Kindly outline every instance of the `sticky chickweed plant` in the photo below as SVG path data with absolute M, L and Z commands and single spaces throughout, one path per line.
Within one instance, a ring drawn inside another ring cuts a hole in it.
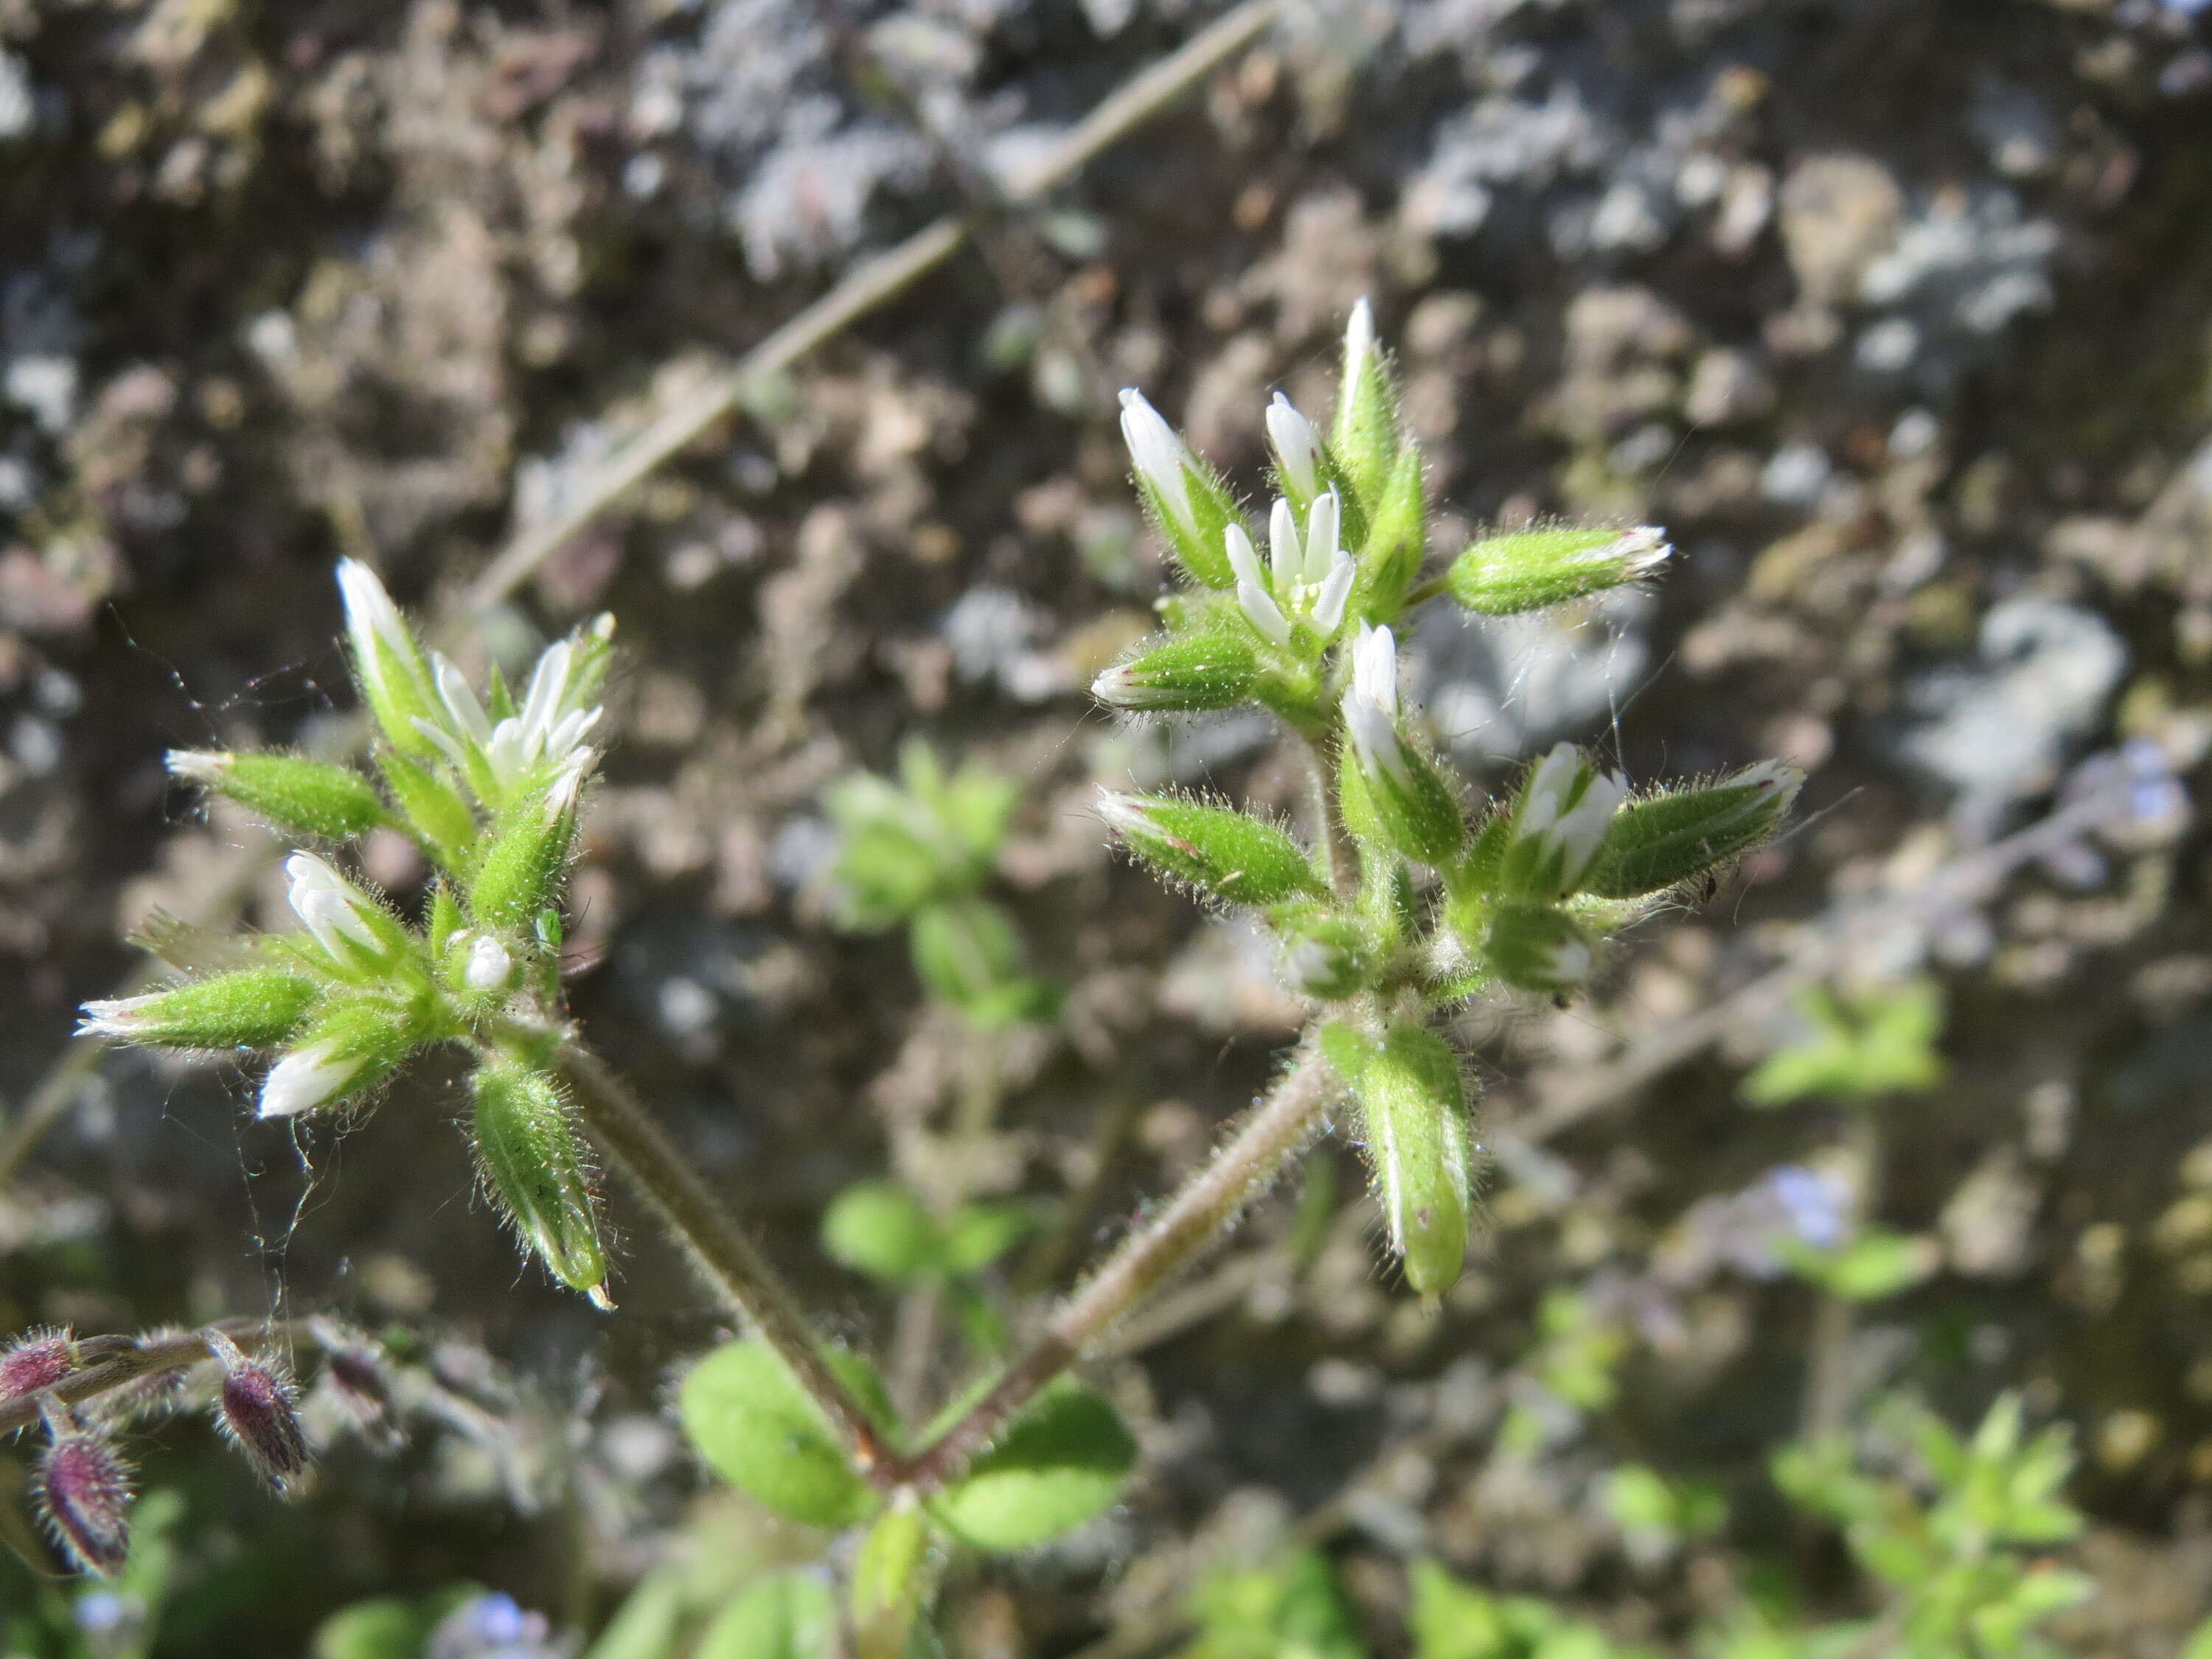
M 682 1419 L 706 1464 L 784 1517 L 855 1534 L 834 1610 L 814 1580 L 770 1581 L 726 1611 L 724 1653 L 817 1650 L 742 1645 L 745 1628 L 819 1628 L 823 1642 L 874 1659 L 923 1639 L 934 1587 L 954 1550 L 1018 1551 L 1088 1521 L 1115 1500 L 1136 1449 L 1114 1409 L 1073 1374 L 1100 1336 L 1219 1238 L 1320 1133 L 1333 1127 L 1364 1152 L 1394 1255 L 1413 1294 L 1435 1299 L 1461 1275 L 1477 1179 L 1473 1089 L 1446 1020 L 1474 998 L 1571 999 L 1601 970 L 1609 939 L 1668 896 L 1688 892 L 1776 833 L 1800 780 L 1774 762 L 1687 787 L 1638 790 L 1571 744 L 1553 748 L 1509 791 L 1486 801 L 1431 748 L 1400 684 L 1399 632 L 1430 603 L 1493 617 L 1567 605 L 1659 573 L 1669 550 L 1656 528 L 1535 528 L 1486 537 L 1431 568 L 1422 457 L 1400 426 L 1389 366 L 1364 301 L 1350 319 L 1338 404 L 1324 430 L 1279 395 L 1267 412 L 1273 495 L 1255 514 L 1136 391 L 1123 392 L 1121 420 L 1139 495 L 1183 580 L 1158 605 L 1162 629 L 1097 678 L 1096 697 L 1135 720 L 1259 706 L 1293 734 L 1310 761 L 1310 800 L 1295 828 L 1199 794 L 1106 794 L 1098 812 L 1128 854 L 1206 903 L 1252 912 L 1279 943 L 1282 976 L 1313 1012 L 1273 1083 L 1200 1168 L 948 1403 L 901 1419 L 868 1358 L 823 1340 L 744 1229 L 589 1046 L 562 997 L 562 886 L 599 751 L 613 625 L 605 617 L 548 647 L 525 685 L 477 684 L 419 640 L 367 567 L 339 567 L 353 675 L 375 733 L 367 772 L 280 753 L 177 752 L 170 769 L 307 843 L 286 862 L 297 930 L 235 940 L 233 963 L 143 995 L 87 1006 L 84 1030 L 112 1040 L 210 1055 L 264 1054 L 257 1112 L 273 1120 L 360 1115 L 412 1060 L 434 1048 L 463 1055 L 482 1184 L 530 1257 L 601 1309 L 613 1307 L 614 1265 L 601 1239 L 602 1170 L 642 1199 L 750 1333 L 698 1362 L 682 1388 Z M 45 1436 L 37 1494 L 58 1542 L 87 1571 L 111 1571 L 125 1552 L 130 1486 L 112 1426 L 151 1378 L 204 1393 L 240 1448 L 280 1490 L 306 1463 L 289 1378 L 274 1358 L 293 1334 L 234 1328 L 128 1339 L 33 1334 L 0 1356 L 0 1424 Z M 908 758 L 907 796 L 934 805 L 913 830 L 938 861 L 924 886 L 854 920 L 876 927 L 907 921 L 922 970 L 986 1026 L 1033 1000 L 995 908 L 975 896 L 973 846 L 994 842 L 1011 799 Z M 397 830 L 419 847 L 434 872 L 418 914 L 404 915 L 358 876 L 349 849 L 372 832 Z M 856 1212 L 831 1231 L 849 1258 L 885 1256 Z M 880 793 L 842 803 L 851 821 L 897 819 Z

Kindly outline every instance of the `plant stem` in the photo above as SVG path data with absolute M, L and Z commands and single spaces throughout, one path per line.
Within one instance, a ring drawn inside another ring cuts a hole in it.
M 783 1362 L 794 1380 L 846 1441 L 856 1464 L 864 1473 L 875 1470 L 888 1453 L 878 1426 L 827 1363 L 793 1293 L 638 1100 L 579 1036 L 564 1031 L 554 1049 L 555 1059 L 574 1089 L 583 1123 L 592 1137 L 654 1210 L 672 1236 L 683 1245 L 705 1279 L 745 1318 Z
M 1331 884 L 1339 897 L 1349 899 L 1357 893 L 1359 876 L 1358 854 L 1343 820 L 1338 785 L 1337 760 L 1340 735 L 1319 739 L 1304 736 L 1316 823 L 1314 832 L 1323 840 L 1328 852 Z
M 1206 1164 L 1145 1227 L 1127 1237 L 1095 1275 L 1064 1301 L 1042 1336 L 977 1404 L 930 1444 L 882 1470 L 879 1483 L 934 1491 L 957 1477 L 1041 1389 L 1075 1361 L 1101 1334 L 1224 1234 L 1231 1224 L 1308 1144 L 1340 1091 L 1340 1079 L 1310 1039 L 1272 1090 Z

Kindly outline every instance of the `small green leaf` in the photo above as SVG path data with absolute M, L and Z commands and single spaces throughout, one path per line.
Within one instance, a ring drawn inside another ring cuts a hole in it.
M 1111 1505 L 1136 1457 L 1136 1446 L 1115 1410 L 1101 1396 L 1065 1378 L 1044 1392 L 971 1467 L 963 1479 L 936 1498 L 932 1506 L 939 1519 L 963 1541 L 988 1552 L 1002 1553 L 1025 1548 L 1080 1526 Z
M 1407 593 L 1426 557 L 1426 507 L 1422 455 L 1417 445 L 1410 444 L 1399 454 L 1368 523 L 1351 609 L 1353 614 L 1376 625 L 1391 623 L 1404 611 Z
M 1495 1598 L 1479 1587 L 1459 1581 L 1433 1560 L 1418 1560 L 1409 1572 L 1413 1600 L 1407 1623 L 1413 1638 L 1415 1659 L 1514 1659 L 1517 1644 L 1508 1632 Z
M 945 1229 L 943 1253 L 946 1270 L 957 1276 L 969 1276 L 982 1272 L 1036 1226 L 1036 1218 L 1029 1208 L 1015 1203 L 975 1202 L 960 1206 Z
M 420 839 L 449 871 L 459 871 L 470 860 L 480 830 L 474 813 L 463 796 L 428 765 L 387 747 L 379 749 L 375 758 L 400 811 Z
M 420 1659 L 434 1622 L 414 1603 L 398 1597 L 380 1597 L 356 1602 L 331 1615 L 316 1629 L 309 1644 L 312 1659 Z
M 527 799 L 503 816 L 494 832 L 469 889 L 469 912 L 480 925 L 496 929 L 523 929 L 555 901 L 574 840 L 577 824 L 574 807 L 540 799 Z
M 877 1497 L 851 1463 L 833 1428 L 766 1344 L 749 1340 L 725 1346 L 702 1359 L 686 1379 L 681 1393 L 681 1414 L 688 1434 L 706 1461 L 724 1478 L 767 1507 L 793 1520 L 834 1529 L 858 1523 L 876 1510 Z M 865 1362 L 842 1351 L 828 1350 L 823 1358 L 884 1422 L 891 1419 L 878 1382 Z
M 898 1656 L 932 1595 L 935 1565 L 928 1522 L 920 1508 L 909 1502 L 896 1502 L 877 1519 L 864 1538 L 853 1564 L 849 1602 L 861 1654 Z
M 915 971 L 930 994 L 957 1008 L 979 1012 L 1000 1012 L 994 1001 L 1018 982 L 1024 955 L 1019 934 L 1003 908 L 986 899 L 970 897 L 929 904 L 913 917 L 909 939 Z M 1025 994 L 1018 1001 L 1024 1006 L 1029 1000 Z
M 832 1589 L 821 1574 L 796 1570 L 775 1573 L 751 1584 L 726 1606 L 708 1626 L 693 1653 L 693 1659 L 831 1659 L 837 1634 L 837 1611 Z
M 1832 1293 L 1854 1302 L 1871 1302 L 1897 1294 L 1929 1277 L 1936 1268 L 1940 1255 L 1930 1240 L 1880 1231 L 1869 1231 L 1831 1257 L 1820 1277 Z
M 822 1237 L 825 1250 L 842 1265 L 887 1285 L 904 1285 L 931 1273 L 942 1265 L 943 1244 L 937 1224 L 918 1196 L 903 1188 L 888 1182 L 860 1183 L 847 1188 L 835 1200 L 823 1218 Z

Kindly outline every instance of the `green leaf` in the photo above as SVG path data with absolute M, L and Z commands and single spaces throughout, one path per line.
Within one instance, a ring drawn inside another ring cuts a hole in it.
M 970 1468 L 966 1476 L 933 1501 L 937 1517 L 961 1540 L 987 1552 L 1003 1553 L 1028 1547 L 1082 1525 L 1112 1504 L 1136 1458 L 1136 1445 L 1109 1403 L 1068 1378 L 1048 1389 Z
M 688 1608 L 687 1585 L 680 1570 L 662 1566 L 640 1579 L 586 1653 L 585 1659 L 669 1659 L 678 1650 Z
M 1426 557 L 1426 507 L 1423 460 L 1418 446 L 1408 443 L 1396 459 L 1365 529 L 1364 544 L 1359 549 L 1359 570 L 1350 608 L 1352 614 L 1377 626 L 1393 622 L 1404 610 L 1407 593 Z
M 763 1504 L 788 1518 L 832 1529 L 856 1524 L 876 1511 L 878 1497 L 850 1462 L 835 1430 L 765 1343 L 748 1340 L 726 1346 L 706 1357 L 687 1376 L 681 1393 L 681 1414 L 687 1432 L 702 1455 L 724 1478 Z M 855 1355 L 829 1349 L 823 1357 L 884 1423 L 892 1416 L 873 1371 Z
M 1755 1105 L 1775 1106 L 1818 1096 L 1854 1101 L 1927 1090 L 1942 1080 L 1945 1067 L 1936 1046 L 1944 1022 L 1941 990 L 1931 981 L 1920 979 L 1866 994 L 1846 1006 L 1824 988 L 1810 988 L 1796 1005 L 1814 1028 L 1808 1040 L 1777 1052 L 1746 1079 L 1742 1092 Z
M 840 1194 L 825 1213 L 822 1225 L 822 1240 L 827 1252 L 842 1265 L 887 1285 L 904 1285 L 931 1273 L 942 1265 L 944 1249 L 939 1230 L 918 1196 L 896 1183 L 884 1182 L 856 1184 Z
M 916 972 L 929 993 L 953 1006 L 981 1015 L 1008 1012 L 1000 1006 L 1008 989 L 1022 988 L 1021 1006 L 1030 999 L 1019 979 L 1023 954 L 1021 940 L 1011 918 L 1001 907 L 986 899 L 970 897 L 929 904 L 912 918 L 909 942 Z
M 929 1524 L 919 1508 L 903 1501 L 894 1504 L 878 1518 L 863 1540 L 853 1565 L 850 1590 L 852 1614 L 862 1654 L 899 1655 L 932 1595 L 934 1567 Z
M 1830 1257 L 1822 1272 L 1823 1281 L 1834 1294 L 1853 1302 L 1871 1302 L 1895 1295 L 1929 1277 L 1938 1265 L 1938 1250 L 1927 1238 L 1871 1230 Z
M 961 1206 L 945 1226 L 942 1255 L 947 1270 L 957 1276 L 969 1276 L 983 1271 L 1036 1227 L 1036 1218 L 1027 1206 L 1010 1202 L 975 1202 Z
M 388 747 L 378 750 L 375 759 L 399 809 L 419 838 L 449 871 L 460 871 L 470 862 L 480 832 L 476 816 L 465 798 L 431 767 Z
M 1304 1548 L 1271 1565 L 1246 1569 L 1217 1568 L 1205 1574 L 1193 1591 L 1189 1605 L 1201 1632 L 1197 1641 L 1182 1650 L 1178 1659 L 1367 1659 L 1327 1558 L 1316 1551 Z
M 573 807 L 556 809 L 546 799 L 527 799 L 503 816 L 495 830 L 470 887 L 469 910 L 478 924 L 497 929 L 525 928 L 556 899 L 576 834 L 576 814 Z
M 312 1636 L 309 1650 L 313 1659 L 420 1659 L 434 1622 L 412 1602 L 396 1597 L 379 1597 L 354 1603 L 325 1619 Z
M 750 1585 L 726 1607 L 707 1629 L 691 1659 L 830 1659 L 837 1637 L 836 1604 L 831 1589 L 821 1574 L 797 1570 L 775 1573 Z

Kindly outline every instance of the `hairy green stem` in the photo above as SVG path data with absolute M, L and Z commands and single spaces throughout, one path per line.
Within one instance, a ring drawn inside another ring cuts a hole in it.
M 748 1238 L 647 1110 L 581 1039 L 570 1031 L 559 1037 L 553 1056 L 573 1089 L 582 1124 L 608 1157 L 651 1206 L 672 1236 L 683 1245 L 703 1276 L 775 1352 L 795 1381 L 843 1437 L 859 1469 L 872 1473 L 888 1455 L 879 1427 L 829 1365 L 795 1297 L 757 1247 Z
M 928 1445 L 878 1471 L 878 1484 L 935 1490 L 956 1478 L 973 1457 L 987 1448 L 1039 1391 L 1072 1364 L 1109 1328 L 1223 1237 L 1243 1210 L 1264 1192 L 1310 1142 L 1341 1092 L 1340 1080 L 1310 1040 L 1282 1077 L 1215 1153 L 1154 1218 L 1123 1242 L 1098 1271 L 1064 1301 L 1037 1341 L 969 1411 Z

